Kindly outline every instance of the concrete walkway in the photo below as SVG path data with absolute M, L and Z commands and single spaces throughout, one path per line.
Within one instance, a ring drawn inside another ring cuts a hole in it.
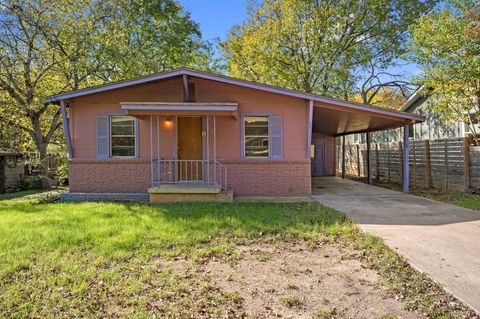
M 313 198 L 325 205 L 345 213 L 358 223 L 361 228 L 365 231 L 381 237 L 387 245 L 405 257 L 413 267 L 425 273 L 475 310 L 480 313 L 480 211 L 471 210 L 422 198 L 353 181 L 334 177 L 314 178 L 312 186 Z

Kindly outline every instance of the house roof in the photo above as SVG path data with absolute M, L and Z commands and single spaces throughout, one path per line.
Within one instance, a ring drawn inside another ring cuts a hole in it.
M 405 112 L 413 112 L 417 107 L 425 102 L 428 98 L 428 91 L 423 85 L 418 88 L 411 94 L 403 105 L 400 109 L 400 111 Z
M 169 78 L 185 75 L 240 86 L 278 94 L 319 102 L 355 110 L 388 115 L 416 122 L 420 122 L 424 120 L 421 116 L 405 112 L 386 109 L 358 103 L 331 98 L 324 97 L 319 95 L 302 92 L 273 86 L 244 80 L 237 79 L 232 77 L 210 73 L 202 71 L 185 68 L 181 68 L 173 70 L 132 79 L 78 90 L 54 95 L 47 98 L 47 103 L 53 103 L 72 98 L 103 92 L 117 89 L 156 81 Z
M 16 155 L 21 154 L 21 153 L 11 148 L 0 147 L 0 156 L 3 155 Z

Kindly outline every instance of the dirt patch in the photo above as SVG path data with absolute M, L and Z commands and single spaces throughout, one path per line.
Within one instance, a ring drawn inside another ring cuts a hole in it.
M 238 247 L 245 254 L 243 259 L 234 264 L 225 263 L 218 260 L 212 260 L 203 267 L 213 284 L 223 290 L 236 292 L 243 300 L 243 307 L 250 318 L 271 318 L 275 317 L 294 318 L 418 318 L 419 314 L 405 310 L 404 305 L 383 287 L 379 277 L 375 271 L 365 268 L 359 261 L 348 258 L 348 254 L 340 246 L 326 245 L 312 247 L 304 243 L 292 243 L 288 244 L 260 244 Z

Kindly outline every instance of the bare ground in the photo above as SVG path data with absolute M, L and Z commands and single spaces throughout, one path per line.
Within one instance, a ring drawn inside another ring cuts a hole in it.
M 229 263 L 213 258 L 203 265 L 189 265 L 209 277 L 212 284 L 224 291 L 238 294 L 242 301 L 244 311 L 249 318 L 419 318 L 420 314 L 406 310 L 404 304 L 384 288 L 377 273 L 363 266 L 358 260 L 352 259 L 346 249 L 336 245 L 318 245 L 313 247 L 304 242 L 297 243 L 267 244 L 253 244 L 237 247 L 243 254 L 243 258 L 234 263 Z

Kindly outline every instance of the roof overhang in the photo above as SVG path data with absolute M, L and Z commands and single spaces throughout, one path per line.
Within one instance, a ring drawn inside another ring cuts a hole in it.
M 222 103 L 184 102 L 121 102 L 120 105 L 122 110 L 126 110 L 129 115 L 135 116 L 158 115 L 208 115 L 229 116 L 236 117 L 238 110 L 238 103 Z
M 351 134 L 377 131 L 397 128 L 409 124 L 413 124 L 424 121 L 422 117 L 408 118 L 380 110 L 354 109 L 353 108 L 347 109 L 338 107 L 323 103 L 315 103 L 313 111 L 313 131 L 335 136 L 339 136 Z

